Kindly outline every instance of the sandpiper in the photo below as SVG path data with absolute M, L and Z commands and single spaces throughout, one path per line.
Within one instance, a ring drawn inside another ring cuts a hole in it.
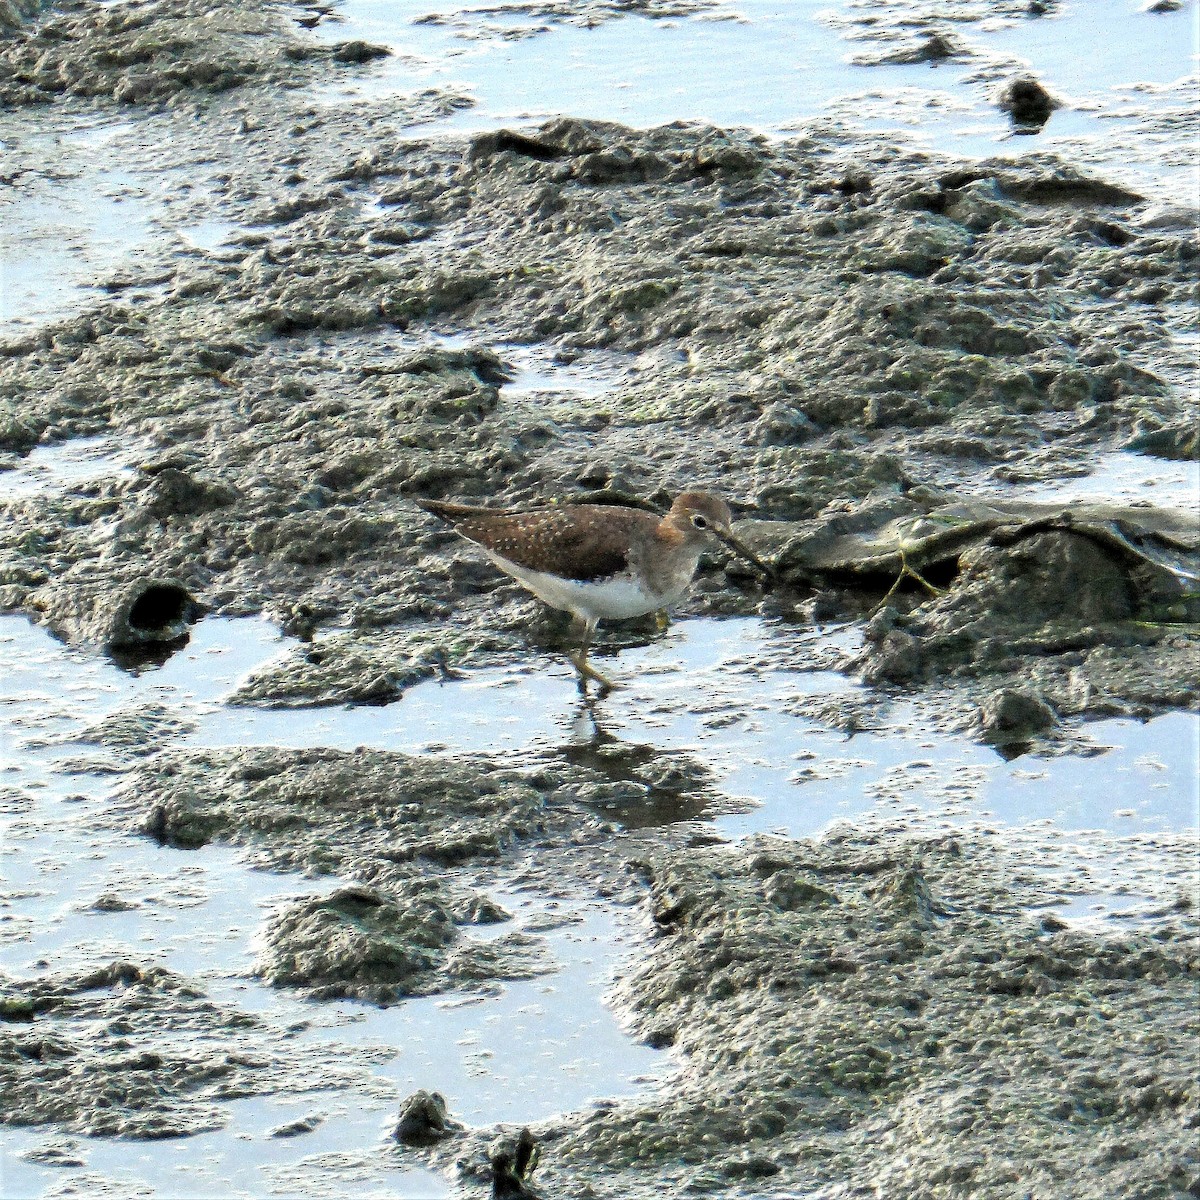
M 481 546 L 493 563 L 550 606 L 571 613 L 584 626 L 580 651 L 568 656 L 579 674 L 581 690 L 589 679 L 610 690 L 614 684 L 587 662 L 587 653 L 599 620 L 632 618 L 667 608 L 687 590 L 704 549 L 715 537 L 769 576 L 770 570 L 732 534 L 732 512 L 723 500 L 705 492 L 686 492 L 678 496 L 664 518 L 639 508 L 592 504 L 570 504 L 524 509 L 492 509 L 428 500 L 416 502 L 424 510 L 452 524 L 460 535 Z

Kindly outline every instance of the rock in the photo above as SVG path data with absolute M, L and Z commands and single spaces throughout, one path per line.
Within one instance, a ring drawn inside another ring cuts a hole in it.
M 1009 81 L 1004 87 L 998 99 L 998 105 L 1002 111 L 1009 113 L 1014 125 L 1031 127 L 1038 129 L 1045 125 L 1053 111 L 1061 106 L 1061 102 L 1051 95 L 1033 75 L 1021 75 Z
M 1026 742 L 1058 727 L 1058 716 L 1042 697 L 1032 692 L 1009 688 L 1005 688 L 994 693 L 981 707 L 978 720 L 984 739 L 996 745 Z
M 393 1138 L 405 1145 L 416 1147 L 426 1147 L 451 1136 L 463 1128 L 461 1124 L 450 1119 L 445 1099 L 439 1093 L 420 1090 L 407 1097 L 401 1106 L 400 1117 L 393 1131 Z

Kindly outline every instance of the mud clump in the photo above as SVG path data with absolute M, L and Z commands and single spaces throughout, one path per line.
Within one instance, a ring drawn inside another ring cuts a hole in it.
M 363 887 L 343 888 L 328 896 L 294 903 L 271 919 L 264 937 L 264 948 L 255 963 L 255 973 L 276 986 L 303 986 L 314 998 L 326 999 L 353 996 L 378 1002 L 418 993 L 457 934 L 452 914 L 438 896 L 434 881 L 415 882 L 391 895 Z
M 1042 529 L 1035 526 L 998 533 L 958 557 L 959 574 L 945 593 L 925 603 L 909 617 L 874 622 L 863 662 L 868 679 L 908 679 L 955 670 L 984 674 L 1010 672 L 1022 656 L 1058 656 L 1098 647 L 1161 642 L 1170 635 L 1170 625 L 1160 628 L 1150 621 L 1137 622 L 1173 607 L 1187 608 L 1186 589 L 1170 571 L 1069 527 Z
M 228 1119 L 220 1107 L 225 1101 L 274 1091 L 285 1085 L 304 1087 L 311 1061 L 302 1072 L 288 1056 L 274 1051 L 258 1018 L 214 1004 L 189 981 L 162 968 L 119 961 L 69 976 L 47 976 L 29 982 L 7 977 L 0 984 L 5 1010 L 21 1014 L 0 1024 L 0 1080 L 5 1096 L 0 1121 L 13 1125 L 54 1124 L 59 1130 L 84 1136 L 150 1139 L 184 1136 L 222 1127 Z M 340 1064 L 322 1054 L 319 1069 L 332 1086 L 345 1078 Z
M 1153 712 L 1195 696 L 1194 656 L 1200 607 L 1189 582 L 1200 569 L 1200 545 L 1192 518 L 1183 512 L 1104 505 L 1063 507 L 1007 500 L 959 499 L 938 491 L 915 488 L 908 494 L 831 507 L 820 521 L 800 523 L 745 522 L 738 531 L 775 566 L 784 583 L 823 588 L 824 605 L 857 596 L 859 612 L 873 604 L 865 629 L 865 650 L 847 663 L 872 682 L 909 686 L 949 676 L 970 686 L 1019 672 L 1054 712 Z M 999 736 L 1007 721 L 997 710 L 980 727 Z M 1049 732 L 1053 724 L 1042 715 L 1028 726 Z M 977 696 L 987 710 L 995 684 Z
M 1009 114 L 1013 123 L 1020 130 L 1035 132 L 1045 125 L 1054 111 L 1061 106 L 1061 102 L 1052 96 L 1034 76 L 1023 75 L 1010 80 L 1003 89 L 998 99 L 999 109 Z
M 1186 423 L 1148 430 L 1139 434 L 1128 443 L 1126 448 L 1132 451 L 1152 454 L 1163 458 L 1179 460 L 1200 460 L 1200 428 L 1193 422 Z
M 488 910 L 486 897 L 456 895 L 438 879 L 426 876 L 399 880 L 385 890 L 358 885 L 341 888 L 331 894 L 294 902 L 275 914 L 262 935 L 263 948 L 255 962 L 255 973 L 273 986 L 298 988 L 313 999 L 357 998 L 386 1006 L 408 996 L 424 995 L 456 988 L 494 987 L 497 981 L 530 979 L 553 969 L 542 939 L 515 931 L 482 941 L 460 937 L 461 924 L 493 922 L 497 914 Z
M 357 42 L 324 47 L 300 39 L 292 26 L 268 6 L 186 0 L 139 0 L 126 6 L 98 8 L 74 4 L 30 20 L 7 20 L 0 7 L 0 29 L 9 28 L 0 46 L 0 99 L 8 106 L 47 104 L 66 96 L 110 99 L 122 104 L 158 106 L 188 98 L 194 99 L 225 93 L 246 84 L 284 84 L 298 76 L 297 65 L 313 59 L 342 64 L 359 64 L 389 51 Z
M 542 796 L 517 774 L 496 769 L 484 760 L 449 761 L 362 750 L 355 753 L 260 749 L 161 756 L 138 768 L 119 805 L 143 832 L 166 844 L 193 849 L 215 840 L 260 846 L 277 867 L 352 875 L 367 885 L 412 874 L 413 864 L 447 866 L 497 857 L 505 847 L 542 829 L 553 818 L 543 810 Z
M 892 50 L 854 55 L 851 61 L 859 65 L 909 65 L 928 62 L 932 67 L 951 58 L 965 57 L 968 53 L 958 40 L 943 32 L 934 30 L 917 39 L 907 40 Z
M 1057 715 L 1042 697 L 1032 692 L 1007 687 L 990 696 L 980 709 L 979 726 L 985 740 L 999 747 L 1020 746 L 1055 729 L 1058 725 Z
M 1200 1112 L 1200 1095 L 1186 1063 L 1198 1030 L 1192 991 L 1198 944 L 1177 928 L 1099 939 L 1069 930 L 1047 934 L 1024 913 L 1004 854 L 964 838 L 863 840 L 835 836 L 814 844 L 765 839 L 734 847 L 658 855 L 646 865 L 658 944 L 620 987 L 645 1033 L 670 1031 L 680 1071 L 658 1095 L 568 1119 L 546 1130 L 548 1183 L 587 1176 L 599 1196 L 632 1195 L 650 1174 L 662 1190 L 723 1192 L 757 1178 L 773 1193 L 802 1194 L 830 1189 L 883 1188 L 890 1194 L 932 1199 L 967 1187 L 977 1196 L 1008 1196 L 1015 1180 L 1048 1193 L 1161 1194 L 1189 1186 L 1200 1166 L 1188 1128 Z M 780 878 L 813 882 L 807 901 Z

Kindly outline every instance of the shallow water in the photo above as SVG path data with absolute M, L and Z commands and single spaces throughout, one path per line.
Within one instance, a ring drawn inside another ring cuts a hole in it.
M 0 136 L 0 153 L 12 178 L 0 194 L 0 336 L 14 336 L 69 313 L 84 303 L 101 300 L 110 289 L 136 299 L 151 296 L 156 283 L 140 277 L 131 257 L 150 250 L 176 249 L 186 253 L 208 253 L 230 237 L 235 226 L 216 213 L 212 194 L 182 171 L 164 170 L 154 154 L 160 148 L 142 125 L 103 117 L 54 117 L 39 113 L 36 120 L 21 114 L 7 114 Z
M 825 0 L 745 0 L 690 17 L 657 20 L 634 15 L 587 26 L 541 19 L 516 4 L 478 8 L 417 0 L 343 0 L 332 21 L 318 27 L 330 38 L 358 37 L 393 48 L 394 55 L 352 81 L 323 90 L 327 102 L 352 102 L 437 86 L 471 95 L 477 103 L 421 130 L 475 131 L 507 122 L 540 120 L 563 113 L 646 127 L 684 119 L 786 134 L 813 120 L 834 120 L 859 129 L 909 134 L 938 151 L 971 157 L 1061 149 L 1118 177 L 1186 199 L 1196 190 L 1190 156 L 1183 148 L 1194 99 L 1194 59 L 1188 50 L 1195 11 L 1151 15 L 1128 0 L 1092 0 L 1063 3 L 1044 16 L 968 20 L 960 11 L 935 22 L 912 19 L 901 6 L 873 9 L 869 24 L 858 5 L 832 6 Z M 1009 118 L 995 105 L 995 93 L 1007 77 L 1031 71 L 1064 103 L 1038 136 L 1015 135 Z M 893 50 L 897 36 L 920 40 L 931 28 L 951 33 L 968 53 L 936 64 L 860 65 L 852 59 Z
M 682 621 L 651 645 L 608 656 L 603 666 L 629 685 L 599 702 L 582 704 L 568 668 L 543 655 L 519 667 L 476 671 L 460 682 L 420 684 L 390 707 L 283 711 L 232 708 L 223 701 L 250 672 L 294 646 L 263 620 L 208 618 L 196 626 L 188 646 L 162 665 L 131 676 L 104 659 L 67 648 L 19 617 L 0 617 L 0 653 L 8 665 L 0 689 L 0 969 L 19 978 L 119 958 L 164 965 L 197 979 L 215 1002 L 259 1014 L 276 1030 L 306 1026 L 288 1045 L 370 1053 L 375 1064 L 358 1090 L 282 1092 L 225 1106 L 229 1124 L 219 1132 L 128 1148 L 104 1139 L 68 1139 L 88 1186 L 175 1194 L 170 1180 L 187 1180 L 188 1195 L 325 1194 L 353 1179 L 396 1196 L 443 1195 L 444 1181 L 390 1162 L 384 1151 L 399 1099 L 422 1086 L 443 1091 L 455 1115 L 473 1124 L 532 1121 L 653 1085 L 670 1059 L 630 1040 L 601 999 L 637 928 L 586 897 L 547 897 L 496 881 L 484 887 L 514 918 L 497 929 L 465 930 L 468 939 L 526 927 L 544 939 L 557 968 L 552 974 L 480 993 L 414 999 L 384 1010 L 351 1001 L 316 1004 L 261 985 L 249 975 L 256 933 L 275 904 L 337 885 L 253 869 L 252 854 L 214 846 L 187 853 L 106 828 L 102 813 L 123 761 L 83 735 L 106 715 L 157 703 L 184 725 L 161 736 L 183 745 L 368 746 L 429 753 L 491 752 L 519 764 L 567 759 L 614 762 L 686 754 L 710 767 L 719 798 L 712 810 L 674 812 L 652 797 L 601 813 L 619 826 L 704 818 L 726 838 L 769 830 L 799 837 L 849 823 L 983 829 L 1041 845 L 1060 837 L 1064 855 L 1046 864 L 1045 907 L 1073 922 L 1118 928 L 1164 902 L 1154 869 L 1154 838 L 1196 828 L 1197 738 L 1192 717 L 1176 712 L 1149 722 L 1107 721 L 1086 725 L 1086 752 L 1005 760 L 966 737 L 939 733 L 917 705 L 873 706 L 867 693 L 838 673 L 808 669 L 819 640 L 850 649 L 858 637 L 851 628 L 807 629 L 749 619 Z M 37 1194 L 68 1169 L 33 1162 L 26 1156 L 63 1138 L 49 1130 L 5 1132 L 6 1184 Z M 312 1134 L 278 1140 L 268 1131 L 289 1120 L 316 1114 L 323 1120 Z M 97 911 L 101 895 L 130 905 L 123 912 Z M 837 702 L 852 701 L 852 733 Z
M 1113 452 L 1096 456 L 1089 464 L 1090 470 L 1084 475 L 1021 488 L 1022 495 L 1033 501 L 1079 501 L 1126 502 L 1178 509 L 1200 514 L 1200 461 L 1170 461 L 1128 452 Z
M 968 737 L 936 733 L 933 717 L 909 702 L 882 708 L 854 733 L 802 714 L 810 701 L 851 696 L 865 702 L 870 694 L 839 673 L 805 669 L 810 645 L 830 639 L 849 649 L 858 638 L 851 629 L 805 630 L 739 618 L 683 621 L 651 645 L 596 659 L 624 685 L 603 699 L 583 705 L 569 667 L 550 658 L 529 665 L 473 671 L 463 681 L 419 683 L 393 706 L 294 710 L 213 708 L 202 714 L 184 743 L 196 746 L 372 747 L 411 753 L 502 753 L 529 765 L 598 739 L 662 755 L 691 753 L 715 772 L 719 789 L 743 811 L 718 817 L 717 828 L 733 836 L 774 830 L 796 837 L 818 834 L 832 822 L 871 812 L 898 788 L 909 802 L 964 819 L 986 817 L 1014 827 L 1049 818 L 1066 830 L 1101 829 L 1122 833 L 1187 830 L 1197 826 L 1195 725 L 1187 713 L 1170 713 L 1145 723 L 1127 720 L 1097 721 L 1082 727 L 1095 758 L 1077 755 L 1029 756 L 1010 762 Z M 1117 779 L 1116 790 L 1096 785 Z
M 634 924 L 585 896 L 546 896 L 499 883 L 484 888 L 514 919 L 497 927 L 463 930 L 466 940 L 527 927 L 544 941 L 554 969 L 550 974 L 477 992 L 416 999 L 385 1009 L 350 1001 L 316 1004 L 264 986 L 250 976 L 255 936 L 276 904 L 337 887 L 337 879 L 316 880 L 253 869 L 252 855 L 221 847 L 182 852 L 108 827 L 103 814 L 122 760 L 80 736 L 112 712 L 154 703 L 187 720 L 236 722 L 239 715 L 219 702 L 252 669 L 285 645 L 266 621 L 210 619 L 198 625 L 188 646 L 160 667 L 131 676 L 104 659 L 69 649 L 20 618 L 0 617 L 0 653 L 7 665 L 0 690 L 0 971 L 20 979 L 120 959 L 162 965 L 197 980 L 214 1002 L 257 1013 L 278 1030 L 305 1023 L 287 1043 L 370 1052 L 376 1062 L 360 1094 L 345 1088 L 323 1098 L 282 1092 L 229 1105 L 226 1130 L 139 1146 L 76 1137 L 73 1151 L 118 1194 L 137 1185 L 156 1195 L 316 1194 L 346 1186 L 346 1152 L 362 1157 L 354 1173 L 393 1196 L 444 1195 L 444 1181 L 423 1171 L 380 1167 L 380 1153 L 402 1097 L 424 1086 L 444 1093 L 455 1116 L 472 1124 L 535 1120 L 652 1086 L 665 1055 L 631 1041 L 602 999 L 634 933 Z M 49 1131 L 5 1131 L 3 1137 L 5 1195 L 38 1194 L 65 1168 L 40 1165 L 21 1156 L 59 1137 Z M 313 1134 L 281 1140 L 268 1137 L 269 1128 L 315 1111 L 327 1117 Z M 120 900 L 121 912 L 95 906 L 100 897 Z
M 1015 484 L 1005 477 L 1013 469 L 1007 465 L 998 473 L 980 479 L 976 469 L 947 475 L 947 481 L 962 491 L 1000 498 L 1038 503 L 1073 503 L 1086 501 L 1111 504 L 1148 505 L 1200 514 L 1200 462 L 1167 460 L 1150 455 L 1124 451 L 1110 451 L 1094 455 L 1083 464 L 1072 464 L 1069 470 L 1059 469 L 1053 477 Z

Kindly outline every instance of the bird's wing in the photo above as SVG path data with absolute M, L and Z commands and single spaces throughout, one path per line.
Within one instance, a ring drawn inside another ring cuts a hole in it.
M 570 505 L 519 512 L 503 512 L 446 505 L 430 506 L 428 510 L 451 521 L 460 534 L 519 567 L 579 581 L 589 581 L 620 574 L 628 570 L 628 535 L 641 529 L 650 532 L 657 524 L 659 518 L 643 510 L 613 506 Z

